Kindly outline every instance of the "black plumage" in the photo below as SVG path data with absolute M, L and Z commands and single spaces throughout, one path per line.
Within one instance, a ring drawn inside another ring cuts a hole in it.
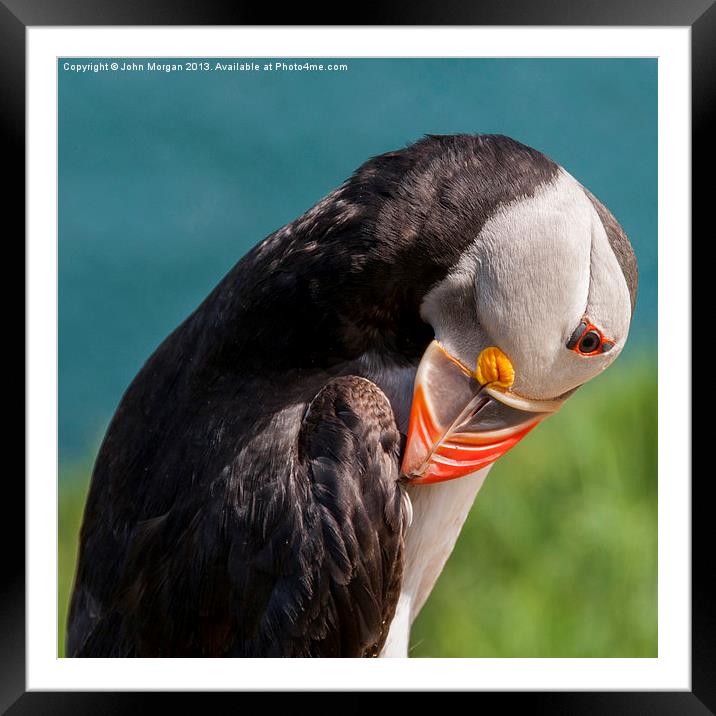
M 428 137 L 405 149 L 375 157 L 361 166 L 349 180 L 295 221 L 271 235 L 239 261 L 196 311 L 160 345 L 128 388 L 109 427 L 96 462 L 82 526 L 79 558 L 68 626 L 68 655 L 82 656 L 376 656 L 384 642 L 400 589 L 402 539 L 405 524 L 398 481 L 400 438 L 389 400 L 372 382 L 363 355 L 382 368 L 415 367 L 434 333 L 418 314 L 423 296 L 447 273 L 496 207 L 516 196 L 528 196 L 555 176 L 557 165 L 538 152 L 502 136 Z
M 132 530 L 114 537 L 126 539 L 126 557 L 119 573 L 107 562 L 86 567 L 90 579 L 93 566 L 113 577 L 103 602 L 111 606 L 97 619 L 89 617 L 96 598 L 79 580 L 73 603 L 73 620 L 82 636 L 71 647 L 76 655 L 131 656 L 374 656 L 383 644 L 399 593 L 403 519 L 398 478 L 399 435 L 387 400 L 370 381 L 352 376 L 331 379 L 313 400 L 290 454 L 279 452 L 283 465 L 254 454 L 253 459 L 267 467 L 253 471 L 249 482 L 242 481 L 230 466 L 207 483 L 196 479 L 194 490 L 208 489 L 199 500 L 174 499 L 174 504 L 157 516 L 139 520 Z M 85 540 L 85 562 L 94 542 Z M 102 526 L 89 524 L 84 528 L 102 532 Z M 262 450 L 275 451 L 277 446 L 264 445 Z

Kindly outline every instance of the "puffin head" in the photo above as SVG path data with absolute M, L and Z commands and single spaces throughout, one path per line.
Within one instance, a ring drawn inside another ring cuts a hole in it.
M 434 338 L 421 358 L 415 380 L 402 473 L 413 484 L 433 483 L 470 474 L 493 463 L 541 421 L 559 409 L 568 397 L 580 386 L 606 369 L 622 351 L 628 334 L 636 292 L 637 272 L 633 250 L 621 227 L 603 205 L 562 168 L 553 163 L 551 173 L 534 181 L 527 192 L 503 187 L 504 197 L 481 222 L 477 231 L 465 241 L 459 259 L 424 296 L 420 304 L 420 316 L 434 330 Z M 450 188 L 442 198 L 443 208 L 450 206 Z M 466 186 L 457 186 L 464 199 Z M 510 163 L 511 155 L 503 155 L 502 161 Z
M 271 235 L 252 252 L 250 264 L 239 263 L 219 298 L 234 301 L 236 311 L 222 305 L 220 315 L 227 317 L 224 365 L 264 370 L 266 365 L 246 365 L 247 356 L 270 357 L 275 370 L 312 370 L 356 373 L 375 382 L 390 400 L 399 429 L 408 435 L 402 465 L 403 477 L 417 484 L 447 480 L 477 471 L 495 461 L 543 419 L 558 410 L 573 391 L 609 366 L 623 349 L 628 333 L 637 288 L 637 266 L 630 242 L 612 214 L 569 173 L 541 152 L 503 135 L 430 135 L 405 148 L 373 157 L 358 168 L 348 180 L 295 221 Z M 243 282 L 259 300 L 244 301 L 234 285 Z

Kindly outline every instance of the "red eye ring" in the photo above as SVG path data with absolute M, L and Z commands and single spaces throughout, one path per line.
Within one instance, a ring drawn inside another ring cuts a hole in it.
M 575 330 L 567 343 L 567 347 L 581 356 L 587 357 L 601 354 L 610 350 L 614 345 L 614 341 L 607 339 L 598 327 L 591 323 L 587 319 L 583 319 Z

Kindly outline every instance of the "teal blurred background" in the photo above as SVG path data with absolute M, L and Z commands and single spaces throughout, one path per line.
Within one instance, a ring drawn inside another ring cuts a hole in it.
M 630 342 L 615 366 L 576 394 L 563 409 L 494 466 L 445 571 L 413 631 L 412 656 L 656 656 L 656 376 L 657 258 L 657 61 L 653 59 L 454 59 L 422 60 L 341 59 L 349 68 L 342 72 L 121 72 L 77 73 L 63 70 L 64 63 L 112 62 L 113 59 L 59 60 L 59 445 L 60 485 L 59 654 L 63 653 L 65 615 L 85 491 L 100 439 L 125 388 L 159 342 L 188 315 L 228 270 L 254 244 L 313 205 L 370 156 L 403 146 L 428 133 L 504 133 L 540 150 L 562 165 L 610 208 L 630 236 L 639 260 L 640 285 Z

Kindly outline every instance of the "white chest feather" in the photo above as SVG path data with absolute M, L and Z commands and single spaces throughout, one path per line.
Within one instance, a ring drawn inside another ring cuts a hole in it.
M 412 503 L 413 515 L 412 522 L 406 534 L 403 583 L 397 609 L 381 657 L 407 657 L 410 627 L 424 604 L 453 549 L 472 504 L 486 477 L 490 466 L 476 473 L 451 481 L 429 485 L 408 487 L 407 490 Z

